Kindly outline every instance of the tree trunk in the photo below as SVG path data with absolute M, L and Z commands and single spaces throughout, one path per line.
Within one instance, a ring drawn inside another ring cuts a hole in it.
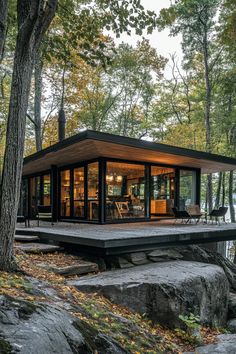
M 225 206 L 225 196 L 226 198 L 225 191 L 225 172 L 223 172 L 222 179 L 222 206 Z
M 36 54 L 34 68 L 35 89 L 34 106 L 34 119 L 35 125 L 34 123 L 35 129 L 35 138 L 36 150 L 38 151 L 42 150 L 42 144 L 41 123 L 41 108 L 42 88 L 42 71 L 43 65 L 41 57 L 41 53 L 39 49 Z
M 233 200 L 233 185 L 234 175 L 234 171 L 230 171 L 229 176 L 229 202 L 230 214 L 231 222 L 234 223 L 236 222 L 235 213 L 234 205 Z
M 207 177 L 207 195 L 208 207 L 208 211 L 211 212 L 213 208 L 213 204 L 212 197 L 213 194 L 212 189 L 212 174 L 208 174 Z
M 210 118 L 211 108 L 211 86 L 209 72 L 209 66 L 208 39 L 208 35 L 206 25 L 205 26 L 204 30 L 203 43 L 203 51 L 204 65 L 205 87 L 205 114 L 204 112 L 205 117 L 206 139 L 206 149 L 207 153 L 212 151 L 211 140 L 211 122 Z M 210 173 L 207 177 L 207 189 L 208 209 L 210 213 L 213 207 L 212 194 L 212 176 Z
M 218 183 L 216 197 L 215 204 L 215 208 L 218 209 L 220 204 L 221 187 L 222 185 L 222 172 L 219 173 L 219 178 Z
M 7 23 L 8 5 L 8 0 L 0 0 L 0 63 L 2 62 L 4 51 L 6 35 L 7 27 Z
M 0 270 L 9 271 L 17 270 L 17 266 L 14 257 L 14 252 L 13 248 L 17 211 L 20 193 L 25 134 L 25 125 L 30 87 L 33 65 L 33 61 L 35 54 L 44 34 L 52 20 L 56 10 L 57 4 L 56 0 L 47 1 L 35 0 L 30 1 L 26 0 L 18 0 L 17 6 L 18 28 L 18 35 L 17 35 L 12 79 L 6 138 L 6 146 L 4 160 L 0 200 Z

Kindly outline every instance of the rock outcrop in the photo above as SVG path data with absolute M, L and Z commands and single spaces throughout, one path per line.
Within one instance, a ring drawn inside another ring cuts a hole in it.
M 228 282 L 223 270 L 218 266 L 196 262 L 176 261 L 164 262 L 133 267 L 128 269 L 116 270 L 93 276 L 89 276 L 77 281 L 70 281 L 69 284 L 76 286 L 78 290 L 86 292 L 97 292 L 102 294 L 114 302 L 125 306 L 134 311 L 144 314 L 149 318 L 155 322 L 171 328 L 179 327 L 183 324 L 179 318 L 179 315 L 185 315 L 191 312 L 200 316 L 201 323 L 213 326 L 221 326 L 225 325 L 227 316 L 229 289 Z
M 174 260 L 180 260 L 195 261 L 205 263 L 214 264 L 219 266 L 223 269 L 233 291 L 236 291 L 236 264 L 232 263 L 229 259 L 224 258 L 222 255 L 205 248 L 203 244 L 201 248 L 197 245 L 188 245 L 186 246 L 178 246 L 167 248 L 161 248 L 151 251 L 139 252 L 121 255 L 116 257 L 112 256 L 108 256 L 106 260 L 107 268 L 112 269 L 121 268 L 119 269 L 129 268 L 135 265 L 139 265 L 144 264 L 155 262 L 164 262 Z
M 0 296 L 0 354 L 7 354 L 13 353 L 24 354 L 51 354 L 55 353 L 66 354 L 78 353 L 83 354 L 91 354 L 95 353 L 102 354 L 128 354 L 128 352 L 112 339 L 105 335 L 100 333 L 84 322 L 73 316 L 64 310 L 58 307 L 43 303 L 32 303 L 27 301 L 17 300 L 4 296 Z

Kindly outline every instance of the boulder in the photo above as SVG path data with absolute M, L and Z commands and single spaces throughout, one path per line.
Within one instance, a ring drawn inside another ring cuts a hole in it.
M 234 319 L 232 319 L 227 322 L 227 328 L 231 333 L 235 333 L 236 335 L 236 318 Z
M 196 348 L 194 352 L 182 353 L 185 354 L 235 354 L 236 352 L 236 334 L 224 334 L 226 335 L 221 335 L 217 336 L 218 341 L 217 342 L 217 343 L 204 346 L 203 346 Z
M 236 294 L 230 292 L 229 297 L 228 317 L 231 318 L 236 318 Z
M 33 303 L 26 301 L 0 296 L 0 353 L 39 354 L 50 354 L 55 353 L 66 354 L 81 353 L 91 354 L 95 353 L 102 354 L 129 354 L 118 343 L 111 338 L 98 332 L 86 323 L 73 316 L 64 310 L 58 307 L 43 303 Z
M 202 324 L 214 326 L 224 326 L 226 323 L 228 304 L 229 285 L 226 277 L 222 269 L 218 266 L 196 262 L 176 261 L 164 262 L 139 266 L 128 269 L 116 270 L 92 276 L 87 276 L 80 280 L 68 282 L 79 290 L 85 292 L 94 292 L 101 293 L 115 303 L 125 306 L 134 311 L 145 315 L 154 322 L 173 328 L 183 325 L 182 321 L 179 319 L 179 315 L 186 315 L 191 312 L 199 316 Z

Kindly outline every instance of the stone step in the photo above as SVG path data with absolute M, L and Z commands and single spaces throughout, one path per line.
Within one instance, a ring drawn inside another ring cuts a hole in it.
M 39 243 L 23 243 L 25 244 L 16 245 L 15 248 L 25 252 L 28 253 L 50 253 L 60 251 L 64 249 L 60 247 L 55 245 Z
M 14 241 L 25 242 L 33 242 L 38 241 L 41 239 L 37 236 L 29 235 L 15 235 L 14 239 L 16 240 Z
M 84 261 L 79 262 L 81 263 L 74 264 L 69 266 L 61 267 L 53 265 L 54 264 L 42 263 L 38 264 L 38 266 L 58 274 L 65 276 L 81 275 L 90 273 L 94 272 L 98 272 L 98 266 L 96 263 Z

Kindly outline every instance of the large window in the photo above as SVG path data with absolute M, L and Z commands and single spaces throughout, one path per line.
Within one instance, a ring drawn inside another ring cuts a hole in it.
M 175 170 L 172 168 L 162 167 L 156 166 L 152 166 L 151 169 L 151 214 L 157 215 L 168 214 L 172 214 L 172 207 L 174 207 L 175 189 Z
M 196 204 L 196 171 L 186 170 L 180 170 L 180 181 L 179 202 L 179 209 L 181 210 L 185 210 L 186 206 L 192 205 Z
M 145 216 L 145 169 L 144 165 L 140 165 L 117 162 L 107 162 L 106 175 L 106 219 L 109 220 L 131 218 L 141 218 Z
M 70 170 L 63 170 L 65 171 L 61 171 L 60 176 L 61 183 L 60 190 L 60 216 L 63 217 L 67 217 L 71 216 L 70 209 L 71 204 L 70 201 L 70 185 L 71 187 L 70 178 Z
M 96 220 L 96 222 L 99 218 L 99 166 L 98 162 L 93 162 L 95 163 L 88 164 L 88 219 L 91 220 Z
M 73 180 L 74 184 L 73 191 L 73 203 L 74 217 L 81 218 L 85 217 L 84 216 L 85 210 L 84 211 L 85 201 L 85 196 L 84 179 L 85 175 L 84 171 L 84 167 L 79 167 L 81 168 L 75 168 L 73 171 Z

